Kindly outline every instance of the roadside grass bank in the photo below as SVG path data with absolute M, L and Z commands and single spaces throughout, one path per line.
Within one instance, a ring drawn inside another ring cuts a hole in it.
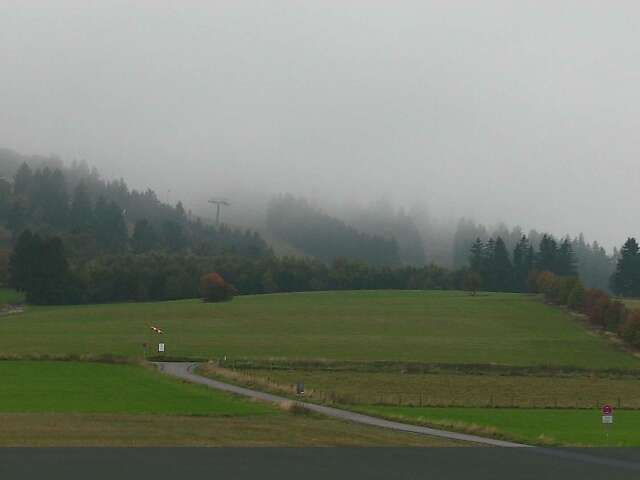
M 195 416 L 132 414 L 0 413 L 0 447 L 234 447 L 471 447 L 475 445 L 420 435 L 395 432 L 386 429 L 364 426 L 322 417 L 277 412 L 271 415 L 221 416 Z
M 600 409 L 582 410 L 550 409 L 455 408 L 435 408 L 372 406 L 362 406 L 352 409 L 367 414 L 402 422 L 449 429 L 467 433 L 473 433 L 508 440 L 539 445 L 598 447 L 640 447 L 640 411 L 619 410 L 615 412 L 613 426 L 604 426 L 601 422 Z

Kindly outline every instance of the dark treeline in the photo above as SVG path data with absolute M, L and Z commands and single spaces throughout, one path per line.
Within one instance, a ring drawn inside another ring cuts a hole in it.
M 326 214 L 309 204 L 306 200 L 288 195 L 272 198 L 267 210 L 267 227 L 274 236 L 301 250 L 306 254 L 321 260 L 329 262 L 337 258 L 344 257 L 369 263 L 373 265 L 384 265 L 391 266 L 400 264 L 400 256 L 398 244 L 394 237 L 387 237 L 380 235 L 372 235 L 361 232 L 342 221 Z
M 640 296 L 640 248 L 634 239 L 629 239 L 615 261 L 597 243 L 587 244 L 582 237 L 557 240 L 552 236 L 532 231 L 525 236 L 519 228 L 496 227 L 500 235 L 487 235 L 488 230 L 471 222 L 461 221 L 453 243 L 457 268 L 425 267 L 421 236 L 410 216 L 379 205 L 347 215 L 364 231 L 321 212 L 303 200 L 288 196 L 277 197 L 268 205 L 267 224 L 272 233 L 307 254 L 309 258 L 276 258 L 264 240 L 253 231 L 208 225 L 186 211 L 179 201 L 174 207 L 160 202 L 153 191 L 130 190 L 123 180 L 106 181 L 82 162 L 65 167 L 55 159 L 31 157 L 19 165 L 24 158 L 14 155 L 6 166 L 1 160 L 6 151 L 0 151 L 0 166 L 3 172 L 13 172 L 13 179 L 0 179 L 0 219 L 11 232 L 13 252 L 9 263 L 9 250 L 0 250 L 3 267 L 2 278 L 9 276 L 12 285 L 25 292 L 32 303 L 62 303 L 173 299 L 197 296 L 200 276 L 213 270 L 222 273 L 242 294 L 343 289 L 452 289 L 466 287 L 491 291 L 533 292 L 538 272 L 549 272 L 561 278 L 580 277 L 586 287 L 609 288 L 621 296 Z M 401 232 L 399 243 L 392 233 Z M 470 234 L 478 234 L 469 242 Z
M 500 238 L 509 254 L 509 259 L 514 265 L 520 262 L 514 255 L 516 248 L 524 237 L 529 244 L 537 248 L 546 236 L 556 242 L 551 235 L 532 230 L 526 234 L 518 227 L 510 229 L 503 224 L 491 229 L 469 220 L 464 219 L 459 222 L 453 238 L 453 268 L 462 268 L 469 264 L 473 245 L 479 239 L 484 243 Z M 616 249 L 611 257 L 606 253 L 605 249 L 596 242 L 590 243 L 586 242 L 582 234 L 575 238 L 565 238 L 559 242 L 566 247 L 570 246 L 575 264 L 576 272 L 571 272 L 578 275 L 587 287 L 609 290 L 610 286 L 610 279 L 613 272 L 618 254 Z
M 377 267 L 353 260 L 337 259 L 330 264 L 318 260 L 295 257 L 253 257 L 236 255 L 204 256 L 156 251 L 138 254 L 131 253 L 100 256 L 88 262 L 72 265 L 67 261 L 59 237 L 44 238 L 27 230 L 21 234 L 10 261 L 10 273 L 13 286 L 27 293 L 27 302 L 38 304 L 88 303 L 124 301 L 151 301 L 198 297 L 200 277 L 210 272 L 217 272 L 242 294 L 336 290 L 381 289 L 459 289 L 462 285 L 462 272 L 452 272 L 436 266 L 420 267 Z
M 470 249 L 469 265 L 470 271 L 477 275 L 482 289 L 489 291 L 518 292 L 532 292 L 531 277 L 535 272 L 549 272 L 564 277 L 574 277 L 577 273 L 575 256 L 571 242 L 567 238 L 559 243 L 551 236 L 543 235 L 538 245 L 534 246 L 526 236 L 522 236 L 510 253 L 502 237 L 489 238 L 485 243 L 478 237 Z

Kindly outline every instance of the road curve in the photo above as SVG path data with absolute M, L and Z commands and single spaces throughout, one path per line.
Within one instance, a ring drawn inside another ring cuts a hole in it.
M 569 461 L 604 465 L 625 470 L 640 471 L 640 463 L 632 461 L 587 454 L 564 448 L 545 448 L 477 436 L 391 421 L 349 411 L 306 402 L 298 402 L 303 406 L 311 411 L 331 417 L 366 425 L 391 429 L 396 431 L 420 434 L 464 442 L 469 442 L 492 447 L 523 448 L 528 452 L 556 457 Z M 161 372 L 190 382 L 202 384 L 215 389 L 276 404 L 291 401 L 287 398 L 250 389 L 207 378 L 192 372 L 198 363 L 172 362 L 154 362 Z
M 308 410 L 331 417 L 357 423 L 405 432 L 421 434 L 453 440 L 499 447 L 531 447 L 528 445 L 522 444 L 443 430 L 391 421 L 354 412 L 307 402 L 298 402 Z M 215 389 L 272 403 L 279 403 L 291 401 L 287 398 L 250 389 L 218 381 L 195 374 L 192 370 L 198 365 L 194 363 L 173 362 L 155 362 L 159 369 L 164 373 L 195 383 L 202 384 Z

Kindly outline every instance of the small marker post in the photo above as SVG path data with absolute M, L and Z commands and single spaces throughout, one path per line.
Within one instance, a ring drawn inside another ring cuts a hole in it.
M 609 435 L 609 431 L 614 422 L 613 419 L 613 408 L 610 404 L 606 404 L 601 407 L 603 429 L 604 427 L 605 431 L 606 437 L 608 441 Z

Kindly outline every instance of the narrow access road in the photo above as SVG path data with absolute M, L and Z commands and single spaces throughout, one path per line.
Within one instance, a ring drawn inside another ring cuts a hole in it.
M 443 430 L 391 421 L 346 410 L 305 402 L 297 402 L 305 408 L 311 411 L 331 417 L 357 423 L 405 432 L 421 434 L 453 440 L 476 443 L 489 446 L 506 447 L 531 447 L 528 445 Z M 290 402 L 291 399 L 230 384 L 204 377 L 193 373 L 196 363 L 173 362 L 157 362 L 155 363 L 162 372 L 191 382 L 205 385 L 215 389 L 272 403 Z
M 336 408 L 305 402 L 297 402 L 309 410 L 330 417 L 376 427 L 386 428 L 397 431 L 426 435 L 464 442 L 469 442 L 492 447 L 522 448 L 531 453 L 551 456 L 575 462 L 605 465 L 619 469 L 640 472 L 640 463 L 627 460 L 583 453 L 584 449 L 580 451 L 564 448 L 546 448 L 495 439 L 396 422 Z M 160 371 L 166 374 L 191 382 L 205 385 L 211 388 L 276 404 L 292 401 L 291 399 L 238 386 L 215 380 L 198 375 L 193 372 L 198 363 L 174 362 L 154 362 Z

